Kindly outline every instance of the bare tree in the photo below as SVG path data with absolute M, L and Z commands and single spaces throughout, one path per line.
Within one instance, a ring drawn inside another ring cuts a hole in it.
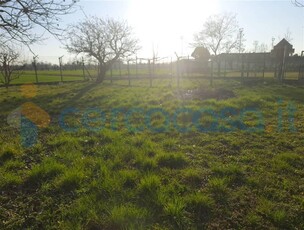
M 258 50 L 259 46 L 259 43 L 256 39 L 253 43 L 253 48 L 254 46 L 253 51 L 254 52 L 256 53 Z
M 18 78 L 22 73 L 22 67 L 19 65 L 18 60 L 20 56 L 19 52 L 18 52 L 7 46 L 3 47 L 0 52 L 0 71 L 1 75 L 0 78 L 0 82 L 5 85 L 7 89 L 11 82 L 12 81 Z
M 60 16 L 73 12 L 75 4 L 78 0 L 0 0 L 0 33 L 2 37 L 2 41 L 12 41 L 12 40 L 20 42 L 28 46 L 33 43 L 41 39 L 42 35 L 38 35 L 31 30 L 36 26 L 41 27 L 55 36 L 59 36 L 62 32 L 59 26 Z
M 203 30 L 197 34 L 194 35 L 194 46 L 198 47 L 203 46 L 209 49 L 215 55 L 216 55 L 222 52 L 229 52 L 233 49 L 237 47 L 238 41 L 238 32 L 239 26 L 235 15 L 231 14 L 223 13 L 225 14 L 220 14 L 209 17 L 206 21 L 203 26 Z
M 284 38 L 289 42 L 291 42 L 293 40 L 292 35 L 292 34 L 289 28 L 287 28 L 286 33 L 285 31 Z
M 268 48 L 267 44 L 265 43 L 259 43 L 259 41 L 255 40 L 253 43 L 253 52 L 257 53 L 258 52 L 267 52 Z
M 116 61 L 121 58 L 127 57 L 135 53 L 139 49 L 137 39 L 133 38 L 132 33 L 132 28 L 128 26 L 126 22 L 119 21 L 112 19 L 103 19 L 96 17 L 88 18 L 84 21 L 78 24 L 72 25 L 68 33 L 68 43 L 65 48 L 71 53 L 80 54 L 82 53 L 94 58 L 97 60 L 99 65 L 97 78 L 97 82 L 101 82 L 104 80 L 106 73 L 115 62 Z
M 244 36 L 244 30 L 243 28 L 239 28 L 239 32 L 237 36 L 237 42 L 236 47 L 239 53 L 243 53 L 245 50 L 245 45 L 244 43 L 246 40 Z
M 268 45 L 265 43 L 261 43 L 259 46 L 259 52 L 263 52 L 263 53 L 267 52 L 268 48 Z

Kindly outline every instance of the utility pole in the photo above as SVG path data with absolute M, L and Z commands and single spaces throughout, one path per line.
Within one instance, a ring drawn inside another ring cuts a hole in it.
M 274 44 L 275 38 L 273 36 L 272 38 L 272 50 L 274 46 Z

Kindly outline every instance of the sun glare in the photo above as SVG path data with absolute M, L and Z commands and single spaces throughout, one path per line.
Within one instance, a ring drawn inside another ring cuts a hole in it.
M 218 1 L 193 0 L 183 1 L 157 1 L 149 1 L 135 0 L 130 2 L 128 17 L 128 21 L 134 28 L 137 35 L 142 40 L 142 46 L 151 47 L 151 52 L 144 55 L 151 55 L 153 50 L 159 54 L 157 55 L 174 55 L 174 51 L 180 55 L 186 54 L 194 32 L 201 28 L 203 23 L 206 18 L 217 11 Z

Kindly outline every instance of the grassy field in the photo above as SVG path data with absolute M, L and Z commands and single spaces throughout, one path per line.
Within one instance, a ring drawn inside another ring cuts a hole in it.
M 63 70 L 63 82 L 72 81 L 81 81 L 90 78 L 95 78 L 97 74 L 97 69 L 85 70 L 85 78 L 83 74 L 83 70 L 79 69 L 80 70 Z M 148 77 L 150 76 L 148 68 L 136 70 L 134 67 L 129 69 L 128 73 L 127 67 L 120 70 L 117 69 L 107 72 L 107 77 L 108 79 L 112 76 L 115 80 L 115 77 L 122 77 L 127 79 L 129 73 L 132 78 L 136 76 L 143 77 Z M 42 83 L 51 82 L 60 82 L 61 80 L 60 70 L 39 70 L 38 73 L 38 82 Z M 36 79 L 35 72 L 33 71 L 25 71 L 19 78 L 12 81 L 11 84 L 16 84 L 35 83 Z M 172 74 L 170 68 L 165 68 L 161 69 L 157 67 L 154 71 L 154 75 L 151 76 L 177 76 L 175 67 Z M 219 72 L 215 69 L 213 73 L 213 77 L 216 78 L 217 76 L 224 77 L 241 77 L 241 72 L 233 71 Z M 207 77 L 211 76 L 210 73 L 201 74 L 184 72 L 180 74 L 185 78 L 190 77 Z M 298 72 L 287 72 L 284 79 L 297 80 L 298 78 Z M 248 73 L 248 77 L 256 77 L 263 78 L 263 72 L 256 72 L 250 71 Z M 274 78 L 274 72 L 264 72 L 264 78 L 269 79 Z M 244 75 L 246 79 L 247 73 L 245 70 Z M 151 74 L 153 71 L 151 68 Z
M 21 87 L 0 88 L 0 189 L 0 229 L 304 229 L 304 105 L 304 87 L 272 84 L 243 85 L 235 81 L 216 82 L 213 89 L 209 85 L 209 81 L 194 81 L 182 80 L 179 89 L 169 80 L 155 80 L 152 88 L 148 87 L 147 80 L 130 87 L 126 86 L 124 81 L 116 81 L 112 84 L 106 82 L 99 85 L 89 82 L 37 86 L 37 93 L 28 94 Z M 47 111 L 52 120 L 48 127 L 38 129 L 37 143 L 31 147 L 21 146 L 20 126 L 12 127 L 7 124 L 7 118 L 15 108 L 31 102 Z

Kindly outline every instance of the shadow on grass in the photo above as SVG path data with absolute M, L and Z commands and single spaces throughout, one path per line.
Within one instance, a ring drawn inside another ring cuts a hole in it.
M 79 100 L 81 98 L 90 91 L 97 86 L 101 85 L 95 82 L 90 82 L 89 84 L 80 89 L 79 90 L 76 94 L 76 95 L 71 98 L 67 103 L 67 104 L 72 103 Z

